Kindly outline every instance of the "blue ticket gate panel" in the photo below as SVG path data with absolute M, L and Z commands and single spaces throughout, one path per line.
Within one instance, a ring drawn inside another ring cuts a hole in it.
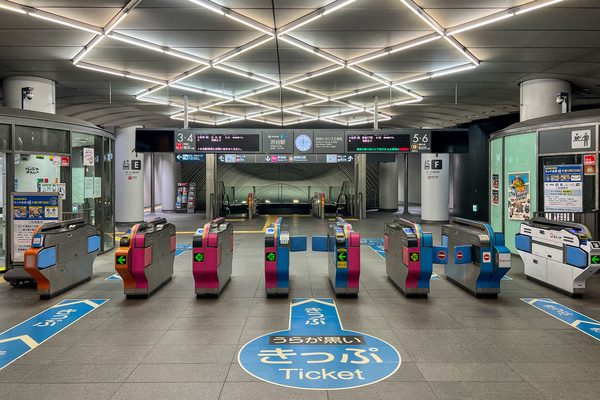
M 289 231 L 289 225 L 282 224 L 282 218 L 280 217 L 266 229 L 265 236 L 265 291 L 268 297 L 287 297 L 289 293 L 290 287 L 289 276 L 290 252 L 301 251 L 306 251 L 307 243 L 306 236 L 299 236 L 291 237 Z
M 174 225 L 170 223 L 164 218 L 160 218 L 136 225 L 120 239 L 120 248 L 115 251 L 115 263 L 116 270 L 123 280 L 125 293 L 128 298 L 147 298 L 171 280 L 173 273 L 173 267 L 175 255 L 176 239 L 176 230 Z
M 384 245 L 386 264 L 386 272 L 390 281 L 407 297 L 426 297 L 430 290 L 430 281 L 433 269 L 433 263 L 447 264 L 447 248 L 433 245 L 432 233 L 423 232 L 419 224 L 400 218 L 394 218 L 393 223 L 385 223 Z
M 351 225 L 338 216 L 335 223 L 329 224 L 327 234 L 328 268 L 329 279 L 336 296 L 341 297 L 356 297 L 359 292 L 360 266 L 361 268 L 360 253 L 360 234 L 354 231 Z M 315 241 L 316 237 L 313 237 L 313 250 L 315 250 Z
M 93 273 L 93 263 L 100 247 L 100 239 L 94 226 L 85 223 L 84 219 L 75 219 L 59 222 L 47 223 L 37 227 L 32 238 L 32 245 L 25 253 L 25 270 L 37 281 L 39 297 L 43 299 L 51 298 L 85 282 L 90 280 Z
M 448 248 L 448 261 L 445 267 L 445 274 L 448 280 L 456 284 L 477 297 L 496 297 L 500 290 L 500 282 L 502 278 L 510 268 L 511 264 L 510 251 L 505 245 L 503 234 L 494 232 L 491 226 L 483 222 L 457 218 L 452 218 L 450 224 L 442 226 L 442 245 Z
M 574 297 L 581 297 L 585 292 L 585 283 L 588 278 L 600 269 L 600 242 L 592 240 L 590 232 L 586 226 L 578 223 L 550 220 L 539 217 L 534 217 L 528 222 L 521 223 L 520 232 L 515 238 L 515 244 L 524 264 L 524 271 L 527 278 L 543 285 Z
M 192 239 L 192 244 L 193 248 L 192 255 L 193 274 L 195 283 L 195 292 L 198 298 L 205 296 L 218 296 L 229 281 L 232 274 L 233 246 L 234 239 L 233 234 L 233 225 L 227 222 L 221 217 L 205 224 L 204 227 L 197 230 Z

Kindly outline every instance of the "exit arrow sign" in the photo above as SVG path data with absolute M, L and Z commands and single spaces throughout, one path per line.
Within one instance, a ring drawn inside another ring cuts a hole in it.
M 266 259 L 269 261 L 275 261 L 276 259 L 276 254 L 273 252 L 269 252 L 268 254 L 267 252 Z
M 116 258 L 117 264 L 124 265 L 126 264 L 126 256 L 119 256 Z
M 197 253 L 196 255 L 195 253 L 194 259 L 198 262 L 203 262 L 204 260 L 204 254 L 202 253 Z
M 339 252 L 338 255 L 338 260 L 341 261 L 346 261 L 347 259 L 347 254 L 344 252 Z
M 592 264 L 600 264 L 600 256 L 596 255 L 595 255 L 591 257 Z

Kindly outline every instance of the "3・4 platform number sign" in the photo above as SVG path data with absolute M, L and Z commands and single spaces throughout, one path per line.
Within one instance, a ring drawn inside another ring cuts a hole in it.
M 194 139 L 194 134 L 188 131 L 182 130 L 178 130 L 175 135 L 175 151 L 195 151 L 196 149 Z
M 255 339 L 246 344 L 239 353 L 238 360 L 243 369 L 259 379 L 282 386 L 305 389 L 322 390 L 345 389 L 368 385 L 383 380 L 396 372 L 401 364 L 400 355 L 396 349 L 381 339 L 361 333 L 343 330 L 334 299 L 293 299 L 291 306 L 291 316 L 289 329 L 265 335 Z
M 411 152 L 427 152 L 431 150 L 430 141 L 430 132 L 424 132 L 422 133 L 414 133 L 411 138 Z

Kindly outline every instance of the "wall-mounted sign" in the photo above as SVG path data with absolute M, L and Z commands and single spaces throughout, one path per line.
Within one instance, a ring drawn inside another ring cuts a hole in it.
M 590 152 L 590 150 L 595 148 L 596 128 L 594 125 L 570 128 L 566 128 L 540 131 L 539 136 L 539 154 L 557 154 Z
M 93 166 L 94 164 L 94 149 L 92 148 L 83 148 L 83 165 L 86 166 Z
M 583 165 L 561 165 L 557 166 L 544 166 L 544 212 L 562 211 L 571 212 L 579 212 L 583 211 L 583 179 L 582 175 L 583 169 Z
M 527 172 L 509 173 L 507 177 L 507 186 L 508 194 L 507 198 L 508 206 L 508 214 L 509 220 L 529 220 L 531 216 L 530 209 L 530 173 L 528 170 Z

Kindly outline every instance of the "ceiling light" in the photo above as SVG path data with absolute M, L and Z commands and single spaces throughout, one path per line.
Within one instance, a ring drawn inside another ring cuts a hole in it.
M 372 55 L 363 56 L 348 62 L 347 66 L 351 66 L 360 63 L 362 63 L 390 54 L 390 50 L 381 50 L 376 53 L 372 53 Z
M 460 25 L 454 28 L 449 29 L 447 33 L 449 36 L 453 35 L 482 26 L 496 22 L 513 16 L 515 14 L 509 10 L 508 12 L 502 12 L 501 15 L 493 14 L 487 17 L 482 18 L 465 24 Z
M 441 35 L 444 35 L 444 29 L 430 16 L 420 7 L 415 3 L 411 0 L 399 0 L 404 4 L 420 18 L 437 32 Z
M 200 66 L 184 73 L 168 81 L 168 84 L 171 85 L 176 83 L 182 81 L 210 68 L 210 66 Z
M 220 64 L 213 67 L 233 74 L 234 74 L 266 83 L 272 85 L 278 86 L 279 82 L 253 74 L 253 73 L 240 70 L 239 69 Z
M 279 88 L 278 84 L 277 86 L 271 86 L 260 89 L 253 90 L 234 97 L 234 100 L 236 100 L 256 95 L 273 90 Z
M 478 65 L 480 64 L 480 61 L 453 37 L 450 37 L 446 36 L 443 38 L 447 41 L 454 47 L 466 56 L 473 64 Z
M 336 100 L 341 99 L 346 97 L 350 97 L 355 95 L 362 94 L 374 91 L 385 89 L 389 87 L 389 85 L 384 85 L 386 86 L 376 86 L 368 88 L 354 90 L 353 92 L 348 93 L 344 94 L 334 97 L 331 98 L 331 100 Z
M 383 78 L 376 75 L 372 72 L 370 72 L 362 68 L 355 66 L 348 66 L 348 68 L 360 74 L 384 84 L 384 85 L 391 86 L 391 82 Z
M 237 122 L 238 121 L 246 119 L 242 117 L 237 117 L 239 118 L 232 118 L 225 120 L 223 120 L 215 122 L 215 125 L 221 125 L 233 122 Z
M 326 8 L 324 12 L 323 11 L 323 15 L 326 15 L 352 3 L 357 0 L 349 0 L 345 1 L 341 0 L 337 0 L 339 1 L 332 3 L 329 5 L 324 8 Z M 340 3 L 330 8 L 328 7 L 332 4 L 336 3 Z
M 285 89 L 291 90 L 296 92 L 308 95 L 314 97 L 324 100 L 329 100 L 329 98 L 325 96 L 317 94 L 308 90 L 299 89 L 291 86 L 286 86 Z
M 396 84 L 392 86 L 393 88 L 419 100 L 423 100 L 423 97 L 415 93 L 410 90 L 406 89 L 402 87 L 397 84 Z
M 288 25 L 292 25 L 292 26 L 288 28 L 283 30 L 282 32 L 278 33 L 278 36 L 280 36 L 288 33 L 298 28 L 315 20 L 323 16 L 323 14 L 321 13 L 317 13 L 317 14 L 309 18 L 308 18 L 297 24 L 293 24 L 295 23 L 293 22 Z
M 77 67 L 105 73 L 120 76 L 125 77 L 125 73 L 120 71 L 107 68 L 98 66 L 94 66 L 87 64 L 83 63 L 80 63 L 76 64 L 76 68 Z
M 265 119 L 258 119 L 250 117 L 248 117 L 245 119 L 255 121 L 278 126 L 281 127 L 283 123 L 275 122 Z M 267 201 L 268 203 L 268 200 Z
M 431 34 L 421 38 L 415 39 L 401 44 L 396 46 L 391 46 L 390 54 L 420 45 L 436 40 L 443 37 L 437 34 Z
M 85 23 L 78 21 L 69 19 L 64 17 L 56 16 L 46 12 L 38 10 L 28 10 L 28 14 L 34 17 L 57 23 L 74 28 L 86 31 L 98 35 L 103 33 L 101 29 Z
M 72 61 L 74 65 L 75 64 L 76 64 L 91 50 L 104 38 L 104 36 L 98 35 L 97 35 L 75 56 Z
M 205 121 L 194 119 L 189 119 L 188 117 L 188 121 L 191 122 L 199 123 L 213 126 L 216 125 L 214 122 Z M 171 116 L 171 119 L 183 121 L 184 119 L 185 118 Z
M 153 103 L 164 105 L 169 105 L 169 102 L 167 101 L 153 99 L 147 98 L 141 98 L 137 100 L 139 100 L 144 102 L 148 102 Z
M 476 68 L 476 65 L 470 64 L 469 65 L 465 65 L 456 67 L 454 67 L 436 72 L 433 72 L 431 76 L 432 78 L 455 73 L 461 72 L 467 70 Z
M 211 1 L 195 0 L 188 0 L 203 7 L 214 12 L 218 13 L 222 15 L 225 15 L 226 9 Z
M 229 11 L 225 13 L 226 18 L 227 17 L 243 24 L 250 27 L 265 33 L 271 36 L 274 36 L 273 30 L 269 28 L 251 19 L 240 14 L 239 16 L 233 15 L 233 11 Z
M 272 111 L 274 110 L 270 111 L 263 111 L 250 114 L 247 114 L 246 117 L 248 119 L 260 116 L 264 116 L 273 114 L 281 112 L 281 110 Z
M 326 53 L 319 49 L 289 36 L 283 36 L 277 37 L 283 41 L 301 49 L 314 54 L 321 57 L 340 65 L 345 65 L 345 61 L 327 53 Z
M 336 65 L 328 67 L 312 72 L 307 73 L 299 77 L 289 79 L 288 81 L 282 82 L 282 86 L 284 86 L 296 83 L 319 76 L 335 71 L 345 68 L 343 67 L 345 66 Z
M 222 55 L 214 59 L 212 63 L 214 65 L 221 63 L 234 57 L 247 51 L 259 46 L 272 40 L 275 37 L 268 35 L 264 35 L 259 38 L 248 43 Z
M 153 83 L 161 85 L 165 85 L 167 81 L 163 81 L 149 77 L 147 77 L 137 74 L 130 73 L 126 73 L 125 76 L 132 79 Z
M 187 91 L 203 94 L 210 96 L 222 98 L 230 100 L 234 99 L 230 96 L 225 95 L 218 93 L 209 91 L 206 89 L 202 89 L 179 84 L 172 84 L 171 87 L 182 90 Z
M 205 65 L 210 65 L 210 61 L 193 55 L 182 52 L 181 51 L 165 47 L 163 50 L 165 53 L 173 56 L 193 62 Z
M 321 118 L 321 120 L 334 123 L 339 125 L 346 126 L 347 128 L 348 124 L 345 122 L 338 121 L 332 118 Z
M 225 104 L 230 102 L 232 100 L 223 100 L 221 101 L 215 101 L 210 103 L 206 105 L 200 106 L 198 107 L 198 111 L 203 111 L 209 108 L 219 105 Z
M 430 73 L 428 73 L 421 76 L 416 76 L 418 77 L 413 78 L 403 81 L 399 82 L 398 85 L 403 85 L 409 83 L 410 83 L 424 80 L 432 78 Z
M 165 53 L 166 48 L 146 41 L 131 37 L 121 34 L 114 32 L 110 32 L 107 36 L 113 39 L 130 44 L 152 50 L 161 53 Z
M 519 10 L 514 13 L 517 14 L 517 15 L 531 11 L 553 4 L 563 1 L 564 0 L 551 0 L 547 1 L 542 1 L 532 2 L 525 5 L 519 7 Z
M 106 29 L 104 30 L 104 34 L 108 34 L 128 15 L 128 12 L 126 12 L 117 19 L 117 20 Z
M 0 1 L 0 8 L 1 8 L 16 12 L 23 14 L 24 14 L 28 13 L 22 9 L 21 10 L 21 6 L 16 4 L 13 4 L 9 2 L 2 1 L 1 3 Z

